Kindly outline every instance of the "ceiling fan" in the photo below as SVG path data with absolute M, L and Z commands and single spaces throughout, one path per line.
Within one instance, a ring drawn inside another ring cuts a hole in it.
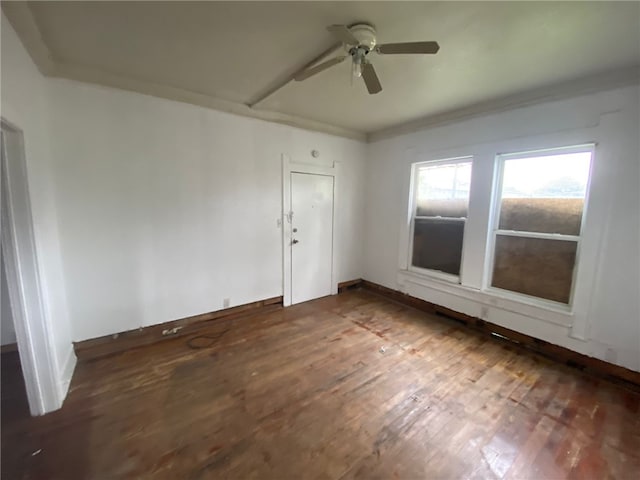
M 362 77 L 370 95 L 381 92 L 382 87 L 374 68 L 367 57 L 372 50 L 379 54 L 434 54 L 438 52 L 439 46 L 437 42 L 431 41 L 400 43 L 393 43 L 377 45 L 375 28 L 367 24 L 356 24 L 350 27 L 343 25 L 331 25 L 326 29 L 342 42 L 347 54 L 338 56 L 306 69 L 294 76 L 296 81 L 303 81 L 333 66 L 341 63 L 350 56 L 352 61 L 352 72 L 354 77 Z

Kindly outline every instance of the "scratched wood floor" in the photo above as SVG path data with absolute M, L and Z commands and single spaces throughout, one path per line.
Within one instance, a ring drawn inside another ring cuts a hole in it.
M 4 405 L 2 431 L 2 479 L 103 479 L 126 478 L 183 479 L 233 478 L 290 479 L 392 478 L 637 479 L 640 471 L 640 395 L 518 349 L 498 340 L 472 333 L 450 321 L 433 317 L 360 290 L 231 321 L 220 320 L 203 330 L 212 346 L 196 350 L 188 347 L 182 337 L 99 360 L 79 362 L 64 408 L 45 417 L 29 418 L 23 410 Z

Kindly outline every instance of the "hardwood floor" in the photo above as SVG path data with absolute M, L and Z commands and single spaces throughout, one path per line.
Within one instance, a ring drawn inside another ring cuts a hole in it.
M 486 478 L 539 479 L 638 478 L 640 467 L 640 394 L 539 357 L 510 345 L 364 291 L 351 292 L 261 314 L 213 322 L 201 331 L 207 338 L 169 340 L 106 358 L 79 362 L 64 408 L 45 417 L 29 418 L 23 414 L 2 421 L 2 479 L 80 479 L 147 478 L 173 479 L 242 478 Z

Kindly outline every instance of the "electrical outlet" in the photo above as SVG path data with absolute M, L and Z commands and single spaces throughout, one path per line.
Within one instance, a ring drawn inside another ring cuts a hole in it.
M 230 298 L 224 298 L 223 301 L 223 308 L 228 308 L 230 305 Z

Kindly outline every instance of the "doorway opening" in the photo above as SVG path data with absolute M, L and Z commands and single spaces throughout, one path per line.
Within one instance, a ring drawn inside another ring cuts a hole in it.
M 2 316 L 10 309 L 15 335 L 17 350 L 6 362 L 7 369 L 13 364 L 13 370 L 5 370 L 5 359 L 3 354 L 2 373 L 7 375 L 7 382 L 10 377 L 13 401 L 20 397 L 19 386 L 24 385 L 30 415 L 40 415 L 61 407 L 62 397 L 58 380 L 55 357 L 52 353 L 51 340 L 46 319 L 42 294 L 28 184 L 23 135 L 21 130 L 9 123 L 3 118 L 1 122 L 1 140 L 0 144 L 1 162 L 1 223 L 0 230 L 3 270 L 6 289 L 2 296 Z M 15 373 L 21 371 L 21 378 L 12 378 Z M 2 408 L 3 426 L 4 416 L 10 412 Z M 5 402 L 3 377 L 3 407 Z
M 4 248 L 0 248 L 1 289 L 0 298 L 1 309 L 0 354 L 0 404 L 2 437 L 21 419 L 29 416 L 29 406 L 18 349 L 13 315 L 9 299 L 8 283 L 6 274 Z M 2 438 L 2 448 L 8 447 L 7 442 Z M 2 457 L 6 458 L 4 451 Z
M 335 258 L 335 209 L 338 174 L 338 165 L 326 166 L 292 163 L 287 155 L 283 155 L 283 255 L 284 305 L 286 306 L 337 293 Z

